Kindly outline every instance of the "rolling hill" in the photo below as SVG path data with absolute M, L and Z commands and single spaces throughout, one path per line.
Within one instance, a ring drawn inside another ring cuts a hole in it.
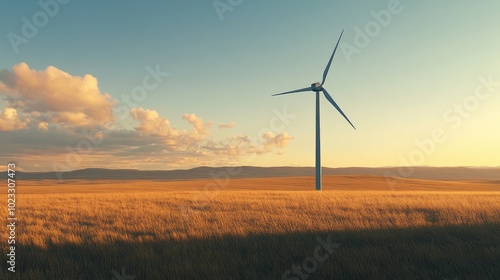
M 16 172 L 16 178 L 27 180 L 57 180 L 61 179 L 66 180 L 181 180 L 215 178 L 227 176 L 234 178 L 257 178 L 280 177 L 314 176 L 314 167 L 264 167 L 244 166 L 242 167 L 199 167 L 191 169 L 181 170 L 145 170 L 123 169 L 108 169 L 94 168 L 71 171 L 61 173 L 51 172 Z M 323 175 L 373 175 L 380 176 L 409 178 L 431 180 L 477 180 L 500 181 L 500 168 L 451 167 L 388 167 L 374 168 L 350 167 L 348 168 L 323 168 Z M 1 172 L 0 178 L 6 179 L 6 172 Z

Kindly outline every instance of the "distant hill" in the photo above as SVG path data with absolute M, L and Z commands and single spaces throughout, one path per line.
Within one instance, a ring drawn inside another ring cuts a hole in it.
M 314 176 L 314 167 L 262 167 L 244 166 L 242 167 L 201 167 L 185 170 L 163 170 L 145 171 L 129 169 L 108 169 L 94 168 L 71 171 L 58 174 L 54 172 L 16 172 L 16 179 L 33 180 L 40 180 L 44 179 L 53 180 L 57 180 L 61 178 L 65 180 L 99 180 L 103 179 L 112 180 L 180 180 L 199 179 L 228 176 L 231 178 L 255 178 L 278 177 L 305 176 Z M 349 168 L 323 168 L 323 175 L 372 175 L 437 180 L 492 180 L 500 181 L 500 168 L 445 167 L 395 167 L 373 168 L 351 167 Z M 0 178 L 6 179 L 6 172 L 1 172 Z

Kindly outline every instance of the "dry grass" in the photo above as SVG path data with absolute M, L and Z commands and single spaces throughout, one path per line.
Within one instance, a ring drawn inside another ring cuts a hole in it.
M 289 191 L 309 191 L 314 189 L 314 177 L 261 178 L 237 179 L 227 179 L 223 177 L 217 180 L 204 179 L 194 180 L 162 181 L 119 181 L 115 180 L 75 181 L 67 180 L 62 183 L 53 180 L 31 181 L 21 182 L 20 188 L 24 194 L 76 193 L 121 193 L 130 192 L 135 193 L 139 192 L 180 191 L 246 190 L 251 191 L 261 190 L 270 191 L 274 190 Z M 361 175 L 344 175 L 340 176 L 323 176 L 323 187 L 325 191 L 415 191 L 500 191 L 500 181 L 436 181 L 416 179 L 400 179 L 392 178 L 388 179 L 379 176 Z
M 500 257 L 500 194 L 498 184 L 486 182 L 440 182 L 416 180 L 399 181 L 395 190 L 391 191 L 384 179 L 379 177 L 331 176 L 324 181 L 326 185 L 336 182 L 336 186 L 320 193 L 309 191 L 313 178 L 242 179 L 229 181 L 222 189 L 216 189 L 212 182 L 207 180 L 167 182 L 72 182 L 68 184 L 55 184 L 51 182 L 24 182 L 18 187 L 19 245 L 20 265 L 17 279 L 112 279 L 111 270 L 123 267 L 138 279 L 281 279 L 281 274 L 311 255 L 317 244 L 316 237 L 329 235 L 342 245 L 329 259 L 321 263 L 308 279 L 417 279 L 497 279 L 488 276 L 500 272 L 493 264 L 494 259 Z M 480 256 L 481 260 L 468 261 L 471 256 Z M 0 214 L 6 217 L 6 209 L 2 206 Z M 7 249 L 4 241 L 1 245 L 3 253 Z

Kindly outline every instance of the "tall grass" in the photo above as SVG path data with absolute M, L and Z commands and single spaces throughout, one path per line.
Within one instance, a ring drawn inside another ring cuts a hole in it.
M 432 279 L 439 276 L 462 279 L 488 279 L 489 274 L 499 272 L 490 258 L 500 257 L 499 237 L 500 213 L 500 192 L 437 191 L 374 191 L 367 187 L 362 191 L 326 191 L 317 193 L 313 191 L 253 190 L 230 188 L 217 191 L 202 191 L 160 188 L 155 191 L 145 182 L 141 185 L 134 181 L 134 185 L 107 185 L 105 192 L 83 193 L 72 185 L 56 186 L 60 191 L 40 192 L 40 186 L 19 187 L 18 200 L 19 234 L 18 238 L 20 271 L 14 275 L 16 279 L 112 279 L 111 269 L 120 270 L 122 266 L 140 279 L 281 279 L 281 274 L 313 253 L 318 236 L 332 235 L 341 245 L 337 253 L 319 266 L 309 279 L 394 279 Z M 464 266 L 468 256 L 478 256 L 477 265 L 469 263 Z M 380 261 L 394 259 L 385 269 L 380 268 Z M 0 274 L 3 279 L 14 279 L 5 269 Z M 8 248 L 4 241 L 1 245 L 3 257 Z M 439 266 L 444 267 L 447 274 L 439 274 Z M 0 213 L 4 218 L 7 214 L 4 206 Z M 197 182 L 181 182 L 199 186 Z M 288 184 L 293 185 L 296 181 L 289 179 Z

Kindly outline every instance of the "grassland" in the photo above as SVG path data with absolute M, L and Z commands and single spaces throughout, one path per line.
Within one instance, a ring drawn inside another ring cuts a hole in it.
M 19 218 L 18 255 L 19 261 L 16 274 L 10 275 L 5 268 L 0 271 L 0 279 L 113 279 L 112 269 L 121 272 L 122 268 L 136 279 L 500 279 L 500 184 L 496 182 L 427 181 L 410 179 L 387 182 L 385 178 L 373 176 L 325 176 L 325 192 L 310 191 L 313 181 L 311 177 L 258 179 L 207 180 L 163 182 L 139 181 L 77 181 L 61 183 L 50 181 L 26 181 L 19 184 L 17 201 Z M 320 250 L 327 258 L 314 262 L 316 248 L 322 244 L 318 238 L 324 243 L 329 240 L 336 246 Z M 7 250 L 6 242 L 2 242 L 1 247 L 4 258 Z M 7 214 L 4 206 L 0 211 L 4 218 Z M 291 272 L 295 266 L 301 267 L 296 273 Z

